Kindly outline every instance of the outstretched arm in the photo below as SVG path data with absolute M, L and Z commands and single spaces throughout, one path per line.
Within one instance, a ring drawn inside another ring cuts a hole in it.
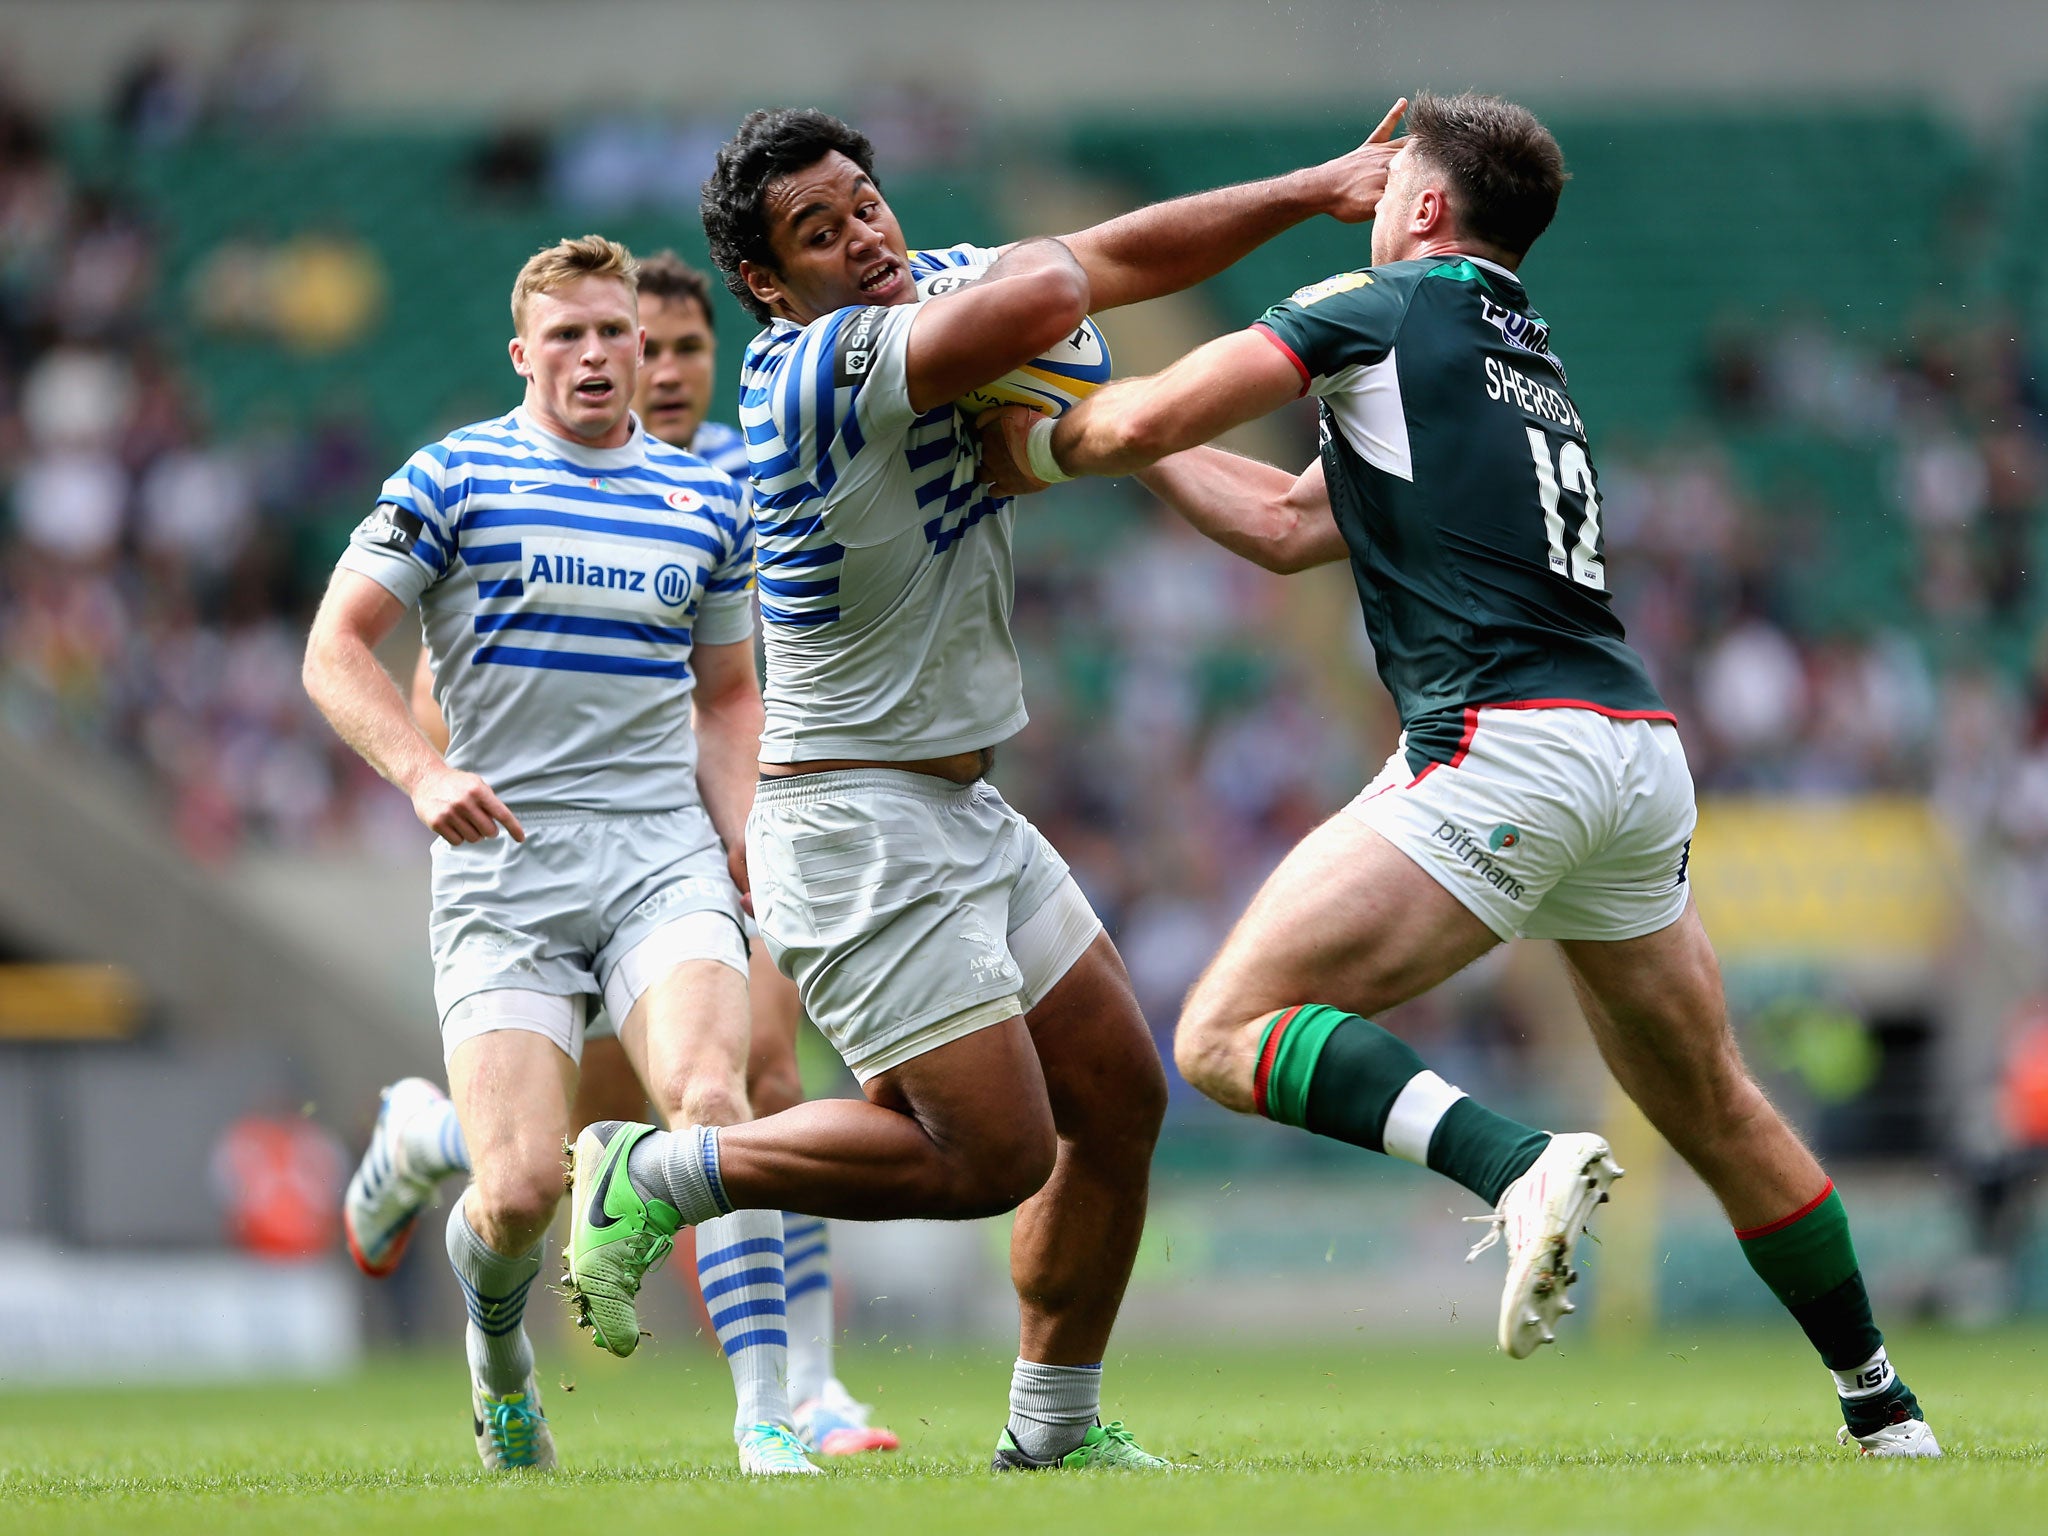
M 1267 569 L 1286 575 L 1346 557 L 1347 547 L 1335 523 L 1320 459 L 1297 477 L 1275 467 L 1218 449 L 1202 447 L 1178 453 L 1139 473 L 1138 478 L 1195 529 L 1227 549 Z
M 1298 367 L 1264 332 L 1250 328 L 1204 344 L 1159 374 L 1111 383 L 1054 421 L 1021 407 L 1008 407 L 980 419 L 982 475 L 1002 495 L 1024 494 L 1082 474 L 1113 476 L 1134 472 L 1273 411 L 1300 396 L 1305 385 Z
M 1011 244 L 980 280 L 920 306 L 909 338 L 905 361 L 908 404 L 918 413 L 945 404 L 1035 358 L 1078 327 L 1087 314 L 1178 292 L 1215 275 L 1288 228 L 1323 213 L 1352 224 L 1371 219 L 1384 191 L 1389 167 L 1403 146 L 1390 138 L 1407 102 L 1398 100 L 1364 145 L 1337 159 L 1270 179 L 1159 203 L 1058 240 L 1036 239 Z
M 1389 165 L 1404 146 L 1391 141 L 1394 127 L 1408 105 L 1405 97 L 1395 104 L 1364 145 L 1337 159 L 1266 180 L 1193 195 L 1157 204 L 1063 238 L 1087 274 L 1092 294 L 1091 310 L 1105 310 L 1178 292 L 1214 276 L 1287 229 L 1323 213 L 1351 224 L 1370 220 L 1384 191 Z

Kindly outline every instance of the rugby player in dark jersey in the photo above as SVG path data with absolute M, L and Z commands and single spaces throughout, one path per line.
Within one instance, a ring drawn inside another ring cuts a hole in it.
M 1417 97 L 1372 232 L 1372 266 L 1304 287 L 1249 328 L 1206 345 L 1157 376 L 1110 385 L 1055 423 L 1013 409 L 984 424 L 984 474 L 1005 491 L 1028 491 L 1076 475 L 1134 473 L 1209 537 L 1273 570 L 1350 559 L 1380 671 L 1405 730 L 1380 778 L 1296 848 L 1264 886 L 1186 1002 L 1175 1052 L 1184 1076 L 1218 1102 L 1434 1168 L 1491 1203 L 1510 1257 L 1498 1341 L 1515 1358 L 1550 1340 L 1567 1301 L 1575 1241 L 1619 1170 L 1599 1135 L 1534 1131 L 1475 1103 L 1368 1016 L 1419 995 L 1513 936 L 1558 940 L 1601 1053 L 1625 1090 L 1715 1192 L 1753 1267 L 1800 1323 L 1832 1373 L 1846 1422 L 1840 1436 L 1871 1455 L 1939 1455 L 1918 1403 L 1888 1363 L 1833 1182 L 1745 1070 L 1727 1016 L 1718 967 L 1687 884 L 1694 793 L 1675 725 L 1610 606 L 1596 474 L 1562 366 L 1515 270 L 1553 216 L 1566 175 L 1556 141 L 1527 110 L 1492 97 Z M 1319 398 L 1321 454 L 1300 477 L 1199 444 L 1308 393 Z

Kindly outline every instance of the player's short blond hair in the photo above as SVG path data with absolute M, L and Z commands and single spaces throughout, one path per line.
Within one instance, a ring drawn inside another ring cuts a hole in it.
M 639 265 L 627 247 L 600 234 L 589 234 L 579 238 L 566 238 L 533 254 L 522 266 L 513 286 L 510 303 L 516 332 L 523 333 L 528 301 L 535 295 L 550 292 L 586 277 L 602 277 L 620 280 L 637 298 Z

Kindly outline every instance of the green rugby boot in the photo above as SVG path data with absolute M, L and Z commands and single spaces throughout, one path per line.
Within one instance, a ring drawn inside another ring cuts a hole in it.
M 1099 1422 L 1089 1427 L 1080 1445 L 1060 1458 L 1041 1460 L 1030 1457 L 1020 1448 L 1007 1425 L 1001 1433 L 993 1456 L 992 1471 L 1071 1469 L 1102 1469 L 1124 1471 L 1160 1471 L 1173 1469 L 1175 1464 L 1142 1449 L 1120 1420 L 1104 1425 Z
M 682 1222 L 680 1212 L 662 1200 L 644 1198 L 632 1187 L 627 1166 L 632 1147 L 656 1129 L 652 1125 L 624 1122 L 597 1122 L 584 1129 L 574 1143 L 568 1176 L 571 1206 L 571 1225 L 562 1288 L 576 1312 L 577 1326 L 591 1328 L 595 1344 L 622 1358 L 634 1352 L 640 1336 L 634 1302 L 645 1274 L 667 1258 Z

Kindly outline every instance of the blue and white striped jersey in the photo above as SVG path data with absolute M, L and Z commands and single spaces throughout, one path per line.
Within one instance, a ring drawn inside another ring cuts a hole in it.
M 514 810 L 660 811 L 698 802 L 690 704 L 692 645 L 742 642 L 752 633 L 753 534 L 736 485 L 702 459 L 648 437 L 635 419 L 632 438 L 619 449 L 596 449 L 547 433 L 522 408 L 496 420 L 470 425 L 419 451 L 382 487 L 376 511 L 357 528 L 339 564 L 375 580 L 405 604 L 418 604 L 440 704 L 450 728 L 449 762 L 485 778 Z
M 762 759 L 780 763 L 833 758 L 909 761 L 986 747 L 1010 737 L 1026 723 L 1019 661 L 1010 630 L 1013 584 L 1011 503 L 976 483 L 976 452 L 971 426 L 951 404 L 914 413 L 907 395 L 906 344 L 920 304 L 842 309 L 802 327 L 777 319 L 748 346 L 742 369 L 740 419 L 750 458 L 767 673 Z M 992 249 L 962 246 L 911 256 L 915 278 L 994 261 Z
M 747 486 L 749 467 L 745 436 L 737 428 L 727 423 L 706 420 L 701 423 L 691 442 L 689 451 L 734 479 L 744 492 Z

